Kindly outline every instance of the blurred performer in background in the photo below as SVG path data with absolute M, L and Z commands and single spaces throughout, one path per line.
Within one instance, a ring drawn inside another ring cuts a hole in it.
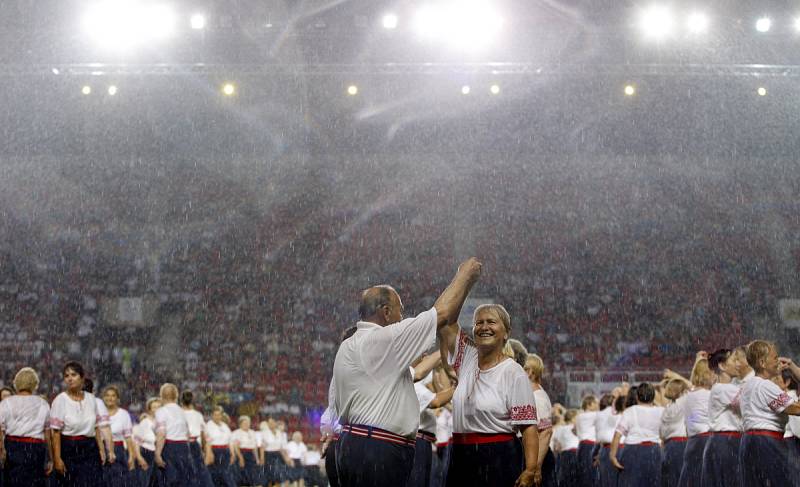
M 234 453 L 238 463 L 239 471 L 238 481 L 239 485 L 253 486 L 261 483 L 261 477 L 260 470 L 257 459 L 257 453 L 258 443 L 255 432 L 251 428 L 251 420 L 249 416 L 240 416 L 238 420 L 239 428 L 232 433 L 232 441 L 234 449 Z
M 103 468 L 103 477 L 106 486 L 134 487 L 136 483 L 134 471 L 136 457 L 134 453 L 135 447 L 132 437 L 132 422 L 129 414 L 126 410 L 119 407 L 120 398 L 118 389 L 114 386 L 108 386 L 103 391 L 103 402 L 108 411 L 113 445 L 116 461 L 112 463 L 108 462 Z
M 479 276 L 481 265 L 476 259 L 472 258 L 462 264 L 452 281 L 435 303 L 433 308 L 413 318 L 403 320 L 403 304 L 397 292 L 389 286 L 372 287 L 363 292 L 359 309 L 360 319 L 356 333 L 340 345 L 334 364 L 334 378 L 336 385 L 336 407 L 343 425 L 336 451 L 339 480 L 343 487 L 375 486 L 404 487 L 409 479 L 413 465 L 415 440 L 419 424 L 419 405 L 408 369 L 413 360 L 435 345 L 437 330 L 455 321 L 466 297 Z
M 688 439 L 684 455 L 684 460 L 679 483 L 680 487 L 701 487 L 702 463 L 703 454 L 707 440 L 710 436 L 710 426 L 708 414 L 709 406 L 710 389 L 715 380 L 715 374 L 709 369 L 707 352 L 699 351 L 690 378 L 693 388 L 687 395 L 684 405 L 684 412 Z
M 599 407 L 597 399 L 594 395 L 588 395 L 582 399 L 581 411 L 578 415 L 575 421 L 575 430 L 580 442 L 578 449 L 578 454 L 579 476 L 581 485 L 587 487 L 595 485 L 597 477 L 597 470 L 593 464 L 593 458 L 592 454 L 597 440 L 595 427 L 596 417 Z
M 657 486 L 661 484 L 661 474 L 662 462 L 659 433 L 663 408 L 654 405 L 655 391 L 652 385 L 648 383 L 641 383 L 636 390 L 637 404 L 625 410 L 621 417 L 611 445 L 609 456 L 611 462 L 620 472 L 618 479 L 618 487 L 636 487 Z M 620 438 L 625 436 L 625 448 L 618 458 Z
M 441 347 L 447 353 L 458 376 L 458 385 L 453 397 L 454 425 L 452 458 L 447 481 L 447 486 L 480 486 L 491 485 L 502 487 L 537 485 L 541 483 L 541 472 L 538 467 L 539 453 L 539 438 L 534 394 L 524 370 L 519 364 L 504 355 L 503 350 L 511 332 L 511 321 L 506 309 L 496 303 L 476 307 L 473 318 L 472 339 L 456 322 L 444 327 L 441 333 Z M 522 433 L 522 441 L 517 437 L 516 432 Z
M 113 448 L 102 458 L 95 437 L 96 427 L 104 437 L 103 445 L 112 445 L 108 414 L 104 406 L 100 410 L 97 399 L 90 393 L 83 390 L 85 374 L 82 365 L 76 362 L 69 362 L 61 369 L 67 390 L 56 397 L 51 405 L 50 418 L 50 426 L 53 433 L 53 462 L 59 485 L 73 487 L 92 487 L 102 484 L 102 464 L 105 458 L 112 463 L 116 460 Z
M 230 467 L 234 460 L 234 454 L 232 440 L 232 433 L 228 425 L 224 422 L 223 417 L 224 410 L 221 406 L 217 406 L 213 409 L 211 418 L 208 422 L 205 429 L 208 443 L 210 447 L 213 457 L 211 462 L 208 467 L 214 487 L 235 487 L 235 483 L 231 473 Z
M 688 382 L 679 378 L 668 379 L 665 388 L 665 398 L 669 401 L 662 415 L 661 421 L 660 434 L 663 444 L 662 475 L 662 487 L 673 487 L 679 485 L 680 475 L 682 470 L 686 444 L 688 440 L 685 417 L 685 406 L 686 394 L 689 388 Z
M 155 412 L 161 406 L 161 402 L 159 398 L 152 398 L 147 401 L 145 408 L 145 412 L 140 416 L 138 424 L 133 427 L 132 434 L 136 446 L 137 456 L 137 476 L 140 487 L 149 487 L 155 485 L 156 474 L 158 470 L 154 462 L 156 437 L 155 432 Z
M 178 395 L 178 389 L 174 384 L 166 383 L 160 387 L 160 395 L 162 406 L 155 411 L 156 437 L 155 463 L 161 470 L 159 487 L 194 487 L 198 485 L 189 447 L 189 430 L 184 411 L 177 405 Z
M 180 403 L 185 415 L 189 429 L 189 445 L 191 454 L 199 484 L 198 487 L 210 487 L 213 485 L 210 474 L 205 464 L 212 462 L 212 454 L 206 438 L 205 429 L 206 424 L 202 414 L 194 409 L 193 401 L 194 397 L 192 391 L 183 391 L 180 396 Z
M 597 442 L 593 455 L 594 459 L 593 463 L 597 464 L 597 472 L 599 480 L 599 485 L 603 487 L 617 487 L 618 471 L 611 463 L 609 454 L 611 445 L 617 425 L 621 415 L 616 414 L 613 406 L 614 398 L 613 394 L 606 394 L 601 397 L 599 404 L 599 409 L 595 419 L 595 426 Z
M 555 487 L 557 483 L 555 464 L 555 457 L 550 447 L 553 430 L 552 419 L 552 406 L 549 396 L 541 385 L 544 368 L 543 360 L 537 354 L 527 354 L 524 366 L 533 390 L 538 420 L 537 426 L 539 434 L 539 452 L 537 464 L 542 474 L 541 486 L 546 487 Z
M 50 474 L 52 470 L 51 434 L 48 422 L 50 407 L 45 400 L 35 395 L 39 385 L 38 375 L 32 368 L 26 367 L 18 371 L 13 382 L 17 394 L 0 401 L 0 462 L 3 466 L 4 487 L 45 487 L 45 476 Z
M 579 410 L 573 409 L 565 411 L 564 423 L 554 428 L 552 445 L 557 456 L 558 466 L 558 485 L 562 487 L 580 486 L 580 471 L 578 465 L 578 454 L 579 440 L 574 431 L 576 418 Z

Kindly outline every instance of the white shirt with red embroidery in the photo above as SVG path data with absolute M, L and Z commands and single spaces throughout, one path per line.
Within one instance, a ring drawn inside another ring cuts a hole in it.
M 113 442 L 124 442 L 126 438 L 132 437 L 132 422 L 129 413 L 125 410 L 121 408 L 118 408 L 115 414 L 110 417 L 110 426 Z M 124 444 L 125 448 L 127 448 L 127 444 Z
M 538 423 L 537 424 L 538 431 L 544 431 L 552 427 L 552 406 L 548 393 L 543 389 L 541 388 L 534 391 L 534 397 Z
M 787 422 L 787 415 L 782 413 L 793 402 L 789 395 L 780 389 L 776 384 L 771 381 L 755 376 L 746 381 L 742 387 L 740 406 L 745 430 L 765 430 L 784 433 Z
M 684 413 L 687 432 L 688 436 L 691 437 L 708 432 L 710 428 L 709 415 L 708 417 L 710 392 L 708 389 L 697 389 L 687 393 L 684 405 Z
M 109 426 L 108 410 L 104 406 L 100 407 L 93 394 L 85 392 L 82 401 L 76 401 L 70 398 L 66 392 L 61 392 L 53 401 L 50 412 L 50 427 L 54 430 L 61 430 L 61 435 L 95 437 L 95 427 Z
M 453 433 L 514 433 L 519 426 L 537 425 L 538 419 L 534 395 L 527 376 L 522 367 L 513 360 L 507 358 L 491 368 L 481 371 L 478 367 L 478 352 L 472 340 L 463 330 L 459 330 L 455 353 L 450 354 L 451 362 L 458 376 L 458 385 L 453 397 Z
M 617 426 L 616 431 L 625 437 L 625 445 L 637 445 L 645 442 L 656 443 L 660 441 L 659 431 L 661 424 L 661 417 L 665 408 L 654 406 L 636 405 L 625 409 Z
M 686 395 L 683 395 L 666 406 L 661 419 L 660 434 L 661 438 L 665 440 L 672 438 L 684 438 L 688 436 L 687 434 L 685 418 L 685 407 Z
M 730 383 L 725 384 L 721 383 L 716 383 L 711 389 L 709 399 L 709 417 L 710 431 L 714 432 L 733 431 L 742 431 L 742 421 L 739 408 L 740 394 L 740 386 Z
M 41 439 L 45 439 L 45 430 L 50 428 L 49 423 L 49 417 L 50 407 L 47 402 L 38 396 L 32 395 L 13 395 L 0 402 L 0 428 L 6 436 L 14 436 Z
M 189 438 L 189 430 L 187 421 L 183 410 L 176 403 L 168 403 L 156 410 L 155 416 L 156 432 L 164 432 L 166 440 L 173 441 L 187 441 Z

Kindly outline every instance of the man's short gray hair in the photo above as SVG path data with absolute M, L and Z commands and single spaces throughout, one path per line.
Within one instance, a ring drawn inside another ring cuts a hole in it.
M 391 299 L 392 293 L 396 291 L 390 285 L 378 285 L 362 291 L 361 301 L 359 308 L 359 319 L 365 320 L 377 314 L 381 307 L 391 304 Z

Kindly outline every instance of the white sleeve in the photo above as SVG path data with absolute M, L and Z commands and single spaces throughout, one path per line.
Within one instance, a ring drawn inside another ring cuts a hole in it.
M 391 345 L 400 364 L 404 366 L 410 366 L 413 361 L 435 345 L 437 328 L 437 312 L 434 307 L 414 317 L 385 327 L 391 333 Z
M 756 392 L 759 402 L 768 406 L 773 413 L 780 414 L 792 403 L 790 396 L 780 389 L 777 385 L 770 381 L 763 381 L 762 384 Z
M 126 411 L 124 416 L 124 420 L 123 431 L 122 430 L 123 437 L 128 438 L 132 436 L 132 427 L 133 429 L 132 422 L 130 416 L 130 414 Z
M 110 422 L 110 418 L 109 413 L 106 407 L 102 401 L 93 396 L 94 401 L 96 409 L 96 427 L 109 426 Z
M 463 329 L 459 329 L 459 331 L 455 346 L 455 353 L 449 354 L 448 363 L 453 366 L 454 370 L 458 374 L 464 359 L 465 355 L 475 352 L 474 344 L 471 338 Z
M 424 410 L 425 411 L 436 396 L 436 394 L 428 389 L 427 387 L 420 382 L 414 383 L 414 387 L 419 403 L 419 410 L 421 414 Z
M 628 411 L 631 409 L 626 409 L 620 417 L 616 427 L 616 432 L 617 432 L 624 436 L 627 436 L 630 426 L 629 421 L 630 423 Z
M 538 418 L 533 391 L 527 376 L 518 365 L 514 364 L 516 366 L 510 370 L 513 375 L 507 384 L 508 390 L 505 391 L 506 395 L 506 404 L 509 413 L 511 425 L 538 425 Z
M 155 413 L 155 423 L 154 432 L 161 432 L 166 433 L 166 416 L 165 418 L 166 412 L 162 409 L 157 409 Z
M 535 394 L 538 424 L 537 427 L 540 432 L 552 427 L 552 405 L 549 397 L 544 390 L 541 390 L 542 394 Z
M 50 413 L 50 428 L 53 430 L 60 430 L 63 428 L 66 414 L 66 406 L 64 396 L 59 394 L 54 400 L 51 406 Z
M 338 421 L 338 414 L 335 407 L 335 386 L 334 377 L 332 377 L 329 387 L 328 396 L 328 406 L 322 415 L 320 421 L 320 433 L 331 435 L 333 432 L 335 425 Z

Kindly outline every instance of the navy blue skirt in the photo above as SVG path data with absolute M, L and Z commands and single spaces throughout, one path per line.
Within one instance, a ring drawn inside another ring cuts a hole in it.
M 255 453 L 253 450 L 248 451 L 244 450 L 240 450 L 245 464 L 243 468 L 240 467 L 239 474 L 238 485 L 243 486 L 252 486 L 261 484 L 262 479 L 261 470 L 257 464 Z
M 102 484 L 102 472 L 98 447 L 95 438 L 70 439 L 61 435 L 61 456 L 66 468 L 65 475 L 57 475 L 57 483 L 63 487 L 95 487 Z
M 433 458 L 432 445 L 428 440 L 418 437 L 415 444 L 414 466 L 408 483 L 408 487 L 429 487 L 430 483 Z
M 604 444 L 600 449 L 598 455 L 598 464 L 599 486 L 604 487 L 617 487 L 619 472 L 611 463 L 610 458 L 610 445 Z M 621 447 L 625 446 L 621 444 L 617 454 L 620 455 L 624 448 Z
M 663 451 L 662 472 L 662 487 L 677 487 L 679 484 L 687 442 L 686 438 L 681 437 L 677 439 L 670 439 L 666 440 Z
M 194 465 L 197 482 L 197 487 L 213 487 L 213 483 L 209 471 L 205 464 L 204 457 L 200 444 L 196 441 L 190 441 L 189 445 L 192 459 Z
M 524 469 L 524 453 L 522 445 L 518 437 L 512 440 L 494 443 L 474 444 L 452 444 L 450 467 L 448 472 L 447 487 L 482 487 L 490 485 L 498 487 L 513 487 L 517 479 Z
M 160 487 L 193 487 L 197 486 L 194 465 L 191 456 L 188 442 L 167 442 L 164 446 L 162 453 L 162 458 L 165 464 L 164 468 L 159 470 L 159 483 Z
M 236 484 L 234 480 L 230 462 L 231 456 L 228 446 L 221 448 L 212 448 L 214 459 L 213 463 L 208 468 L 211 478 L 212 484 L 216 487 L 235 487 Z
M 135 473 L 128 469 L 128 456 L 127 452 L 122 444 L 115 444 L 114 451 L 117 460 L 112 464 L 107 464 L 102 467 L 103 473 L 103 480 L 106 486 L 135 487 L 137 483 Z
M 798 479 L 792 477 L 787 458 L 788 450 L 785 442 L 782 438 L 782 433 L 772 433 L 775 437 L 760 432 L 756 434 L 747 431 L 740 440 L 739 459 L 742 471 L 742 486 L 747 487 L 773 487 L 791 485 Z
M 0 473 L 2 477 L 2 487 L 39 487 L 45 485 L 45 469 L 47 458 L 47 451 L 46 444 L 37 440 L 23 439 L 17 440 L 6 437 L 4 444 L 6 451 L 6 461 L 3 469 Z
M 136 473 L 137 480 L 139 487 L 156 487 L 157 472 L 158 468 L 155 464 L 154 459 L 154 452 L 140 447 L 140 451 L 141 455 L 147 464 L 147 469 L 143 469 L 137 464 L 135 473 Z
M 702 486 L 701 480 L 702 472 L 703 454 L 709 435 L 696 435 L 688 439 L 684 454 L 684 459 L 679 482 L 679 487 L 698 487 Z
M 541 470 L 542 476 L 542 480 L 541 487 L 557 487 L 557 479 L 555 457 L 552 451 L 548 447 L 548 451 L 544 457 Z
M 704 452 L 701 480 L 703 486 L 714 487 L 739 487 L 741 483 L 741 475 L 739 459 L 740 438 L 742 434 L 736 433 L 731 434 L 725 433 L 714 433 L 707 441 Z
M 592 453 L 595 446 L 595 442 L 581 441 L 577 450 L 579 469 L 579 473 L 581 485 L 587 486 L 594 486 L 597 481 L 597 471 L 593 464 L 593 460 Z
M 558 485 L 561 487 L 577 487 L 581 486 L 577 449 L 573 450 L 566 450 L 559 453 L 558 458 Z
M 659 444 L 626 444 L 619 455 L 619 461 L 625 469 L 619 471 L 618 482 L 618 487 L 647 487 L 660 485 L 661 481 L 662 454 Z
M 280 452 L 265 452 L 264 481 L 267 483 L 279 483 L 288 480 L 287 467 Z

